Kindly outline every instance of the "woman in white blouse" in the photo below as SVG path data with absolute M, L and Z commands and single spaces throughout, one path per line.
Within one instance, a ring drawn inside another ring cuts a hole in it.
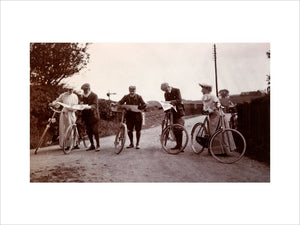
M 199 84 L 202 88 L 203 98 L 202 96 L 203 107 L 203 111 L 208 113 L 209 119 L 209 127 L 211 136 L 216 130 L 218 125 L 220 115 L 218 108 L 221 106 L 219 99 L 216 96 L 211 94 L 212 88 L 212 86 L 207 84 Z M 229 154 L 229 149 L 223 148 L 220 145 L 220 149 L 218 146 L 214 146 L 214 153 L 221 154 Z M 235 146 L 232 148 L 236 148 L 233 140 L 232 135 L 230 135 L 229 140 L 231 142 L 231 146 Z M 227 121 L 225 121 L 225 127 L 229 127 L 229 125 Z M 221 142 L 222 141 L 218 142 L 221 143 Z

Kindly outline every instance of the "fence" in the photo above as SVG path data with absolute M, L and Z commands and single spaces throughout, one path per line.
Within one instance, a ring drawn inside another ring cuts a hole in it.
M 246 155 L 269 164 L 270 162 L 270 96 L 265 96 L 253 100 L 249 103 L 243 103 L 237 105 L 238 117 L 238 129 L 244 136 L 247 142 L 247 146 Z

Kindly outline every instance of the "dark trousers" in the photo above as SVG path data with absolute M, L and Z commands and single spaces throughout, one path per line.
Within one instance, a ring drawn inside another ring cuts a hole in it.
M 182 140 L 183 134 L 181 133 L 183 133 L 182 129 L 174 129 L 174 133 L 176 140 L 176 144 L 177 142 L 176 146 L 179 148 L 183 147 L 182 146 Z M 174 116 L 173 120 L 173 124 L 179 124 L 183 126 L 184 126 L 185 123 L 183 119 L 181 118 L 183 117 L 176 117 Z
M 126 123 L 128 130 L 128 135 L 130 140 L 130 144 L 133 144 L 133 131 L 135 128 L 136 134 L 136 144 L 139 145 L 140 135 L 141 137 L 142 119 L 142 114 L 138 112 L 127 112 L 126 117 Z
M 86 123 L 87 134 L 89 138 L 91 145 L 91 146 L 95 146 L 94 145 L 93 135 L 95 138 L 97 147 L 100 147 L 99 129 L 99 121 L 92 124 L 88 123 Z

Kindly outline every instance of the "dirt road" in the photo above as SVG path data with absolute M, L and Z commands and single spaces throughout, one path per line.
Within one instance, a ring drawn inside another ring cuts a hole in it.
M 101 152 L 90 151 L 86 152 L 82 145 L 80 150 L 73 150 L 70 154 L 66 155 L 59 149 L 59 146 L 52 146 L 40 149 L 37 155 L 34 154 L 34 150 L 30 150 L 30 181 L 33 182 L 270 182 L 270 167 L 264 164 L 246 157 L 234 164 L 223 164 L 218 162 L 209 155 L 206 151 L 198 155 L 192 152 L 189 143 L 184 153 L 173 155 L 168 154 L 162 150 L 159 140 L 160 127 L 155 127 L 142 131 L 141 144 L 141 149 L 125 149 L 118 155 L 114 154 L 113 140 L 113 136 L 101 138 Z M 188 131 L 190 133 L 192 126 L 200 119 L 197 117 L 185 120 L 185 124 Z

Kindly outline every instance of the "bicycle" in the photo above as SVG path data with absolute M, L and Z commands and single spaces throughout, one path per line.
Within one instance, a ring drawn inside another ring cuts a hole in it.
M 74 147 L 79 146 L 81 141 L 82 141 L 85 148 L 87 147 L 85 140 L 85 136 L 82 131 L 82 129 L 81 128 L 79 133 L 78 129 L 78 125 L 76 122 L 72 124 L 67 128 L 63 141 L 63 144 L 62 149 L 65 154 L 69 154 Z M 72 106 L 73 111 L 74 110 L 77 110 L 90 109 L 90 106 L 86 105 L 74 105 L 76 106 Z M 65 107 L 67 107 L 63 104 L 61 103 L 57 103 L 62 105 Z
M 64 137 L 63 145 L 62 149 L 65 154 L 69 154 L 71 151 L 75 146 L 79 146 L 81 141 L 82 141 L 85 148 L 87 147 L 84 137 L 84 136 L 81 131 L 80 133 L 78 130 L 78 127 L 76 123 L 72 124 L 67 128 L 67 129 L 66 133 Z
M 183 126 L 179 124 L 173 124 L 173 114 L 171 111 L 172 109 L 176 110 L 174 106 L 173 106 L 169 109 L 165 110 L 165 115 L 161 125 L 162 129 L 161 136 L 160 134 L 160 139 L 162 147 L 167 153 L 172 154 L 177 154 L 184 150 L 187 145 L 189 137 L 188 138 L 188 133 L 184 126 Z M 175 133 L 178 132 L 182 132 L 182 140 L 183 144 L 182 144 L 181 148 L 176 149 L 172 148 L 174 147 L 174 142 L 176 145 L 176 138 Z
M 206 147 L 210 153 L 218 162 L 230 164 L 238 161 L 244 156 L 246 149 L 246 142 L 243 136 L 238 130 L 230 128 L 226 128 L 225 123 L 225 115 L 220 107 L 218 108 L 220 116 L 217 127 L 213 134 L 210 133 L 209 120 L 208 115 L 206 115 L 203 122 L 196 123 L 193 127 L 191 133 L 191 145 L 192 149 L 196 154 L 200 154 Z
M 119 105 L 112 103 L 111 104 L 111 111 L 117 113 L 122 113 L 121 116 L 122 114 L 120 125 L 116 134 L 115 141 L 114 139 L 115 153 L 117 154 L 121 153 L 121 152 L 124 148 L 124 147 L 126 140 L 127 128 L 125 116 L 126 111 L 130 108 L 129 107 L 125 105 Z
M 34 154 L 37 154 L 37 152 L 43 143 L 44 142 L 44 138 L 46 134 L 52 123 L 55 123 L 56 121 L 55 117 L 57 113 L 58 114 L 61 113 L 61 110 L 56 109 L 51 106 L 50 107 L 50 108 L 53 112 L 52 117 L 48 119 L 48 125 L 47 123 L 46 127 L 43 132 L 41 137 L 35 150 Z

